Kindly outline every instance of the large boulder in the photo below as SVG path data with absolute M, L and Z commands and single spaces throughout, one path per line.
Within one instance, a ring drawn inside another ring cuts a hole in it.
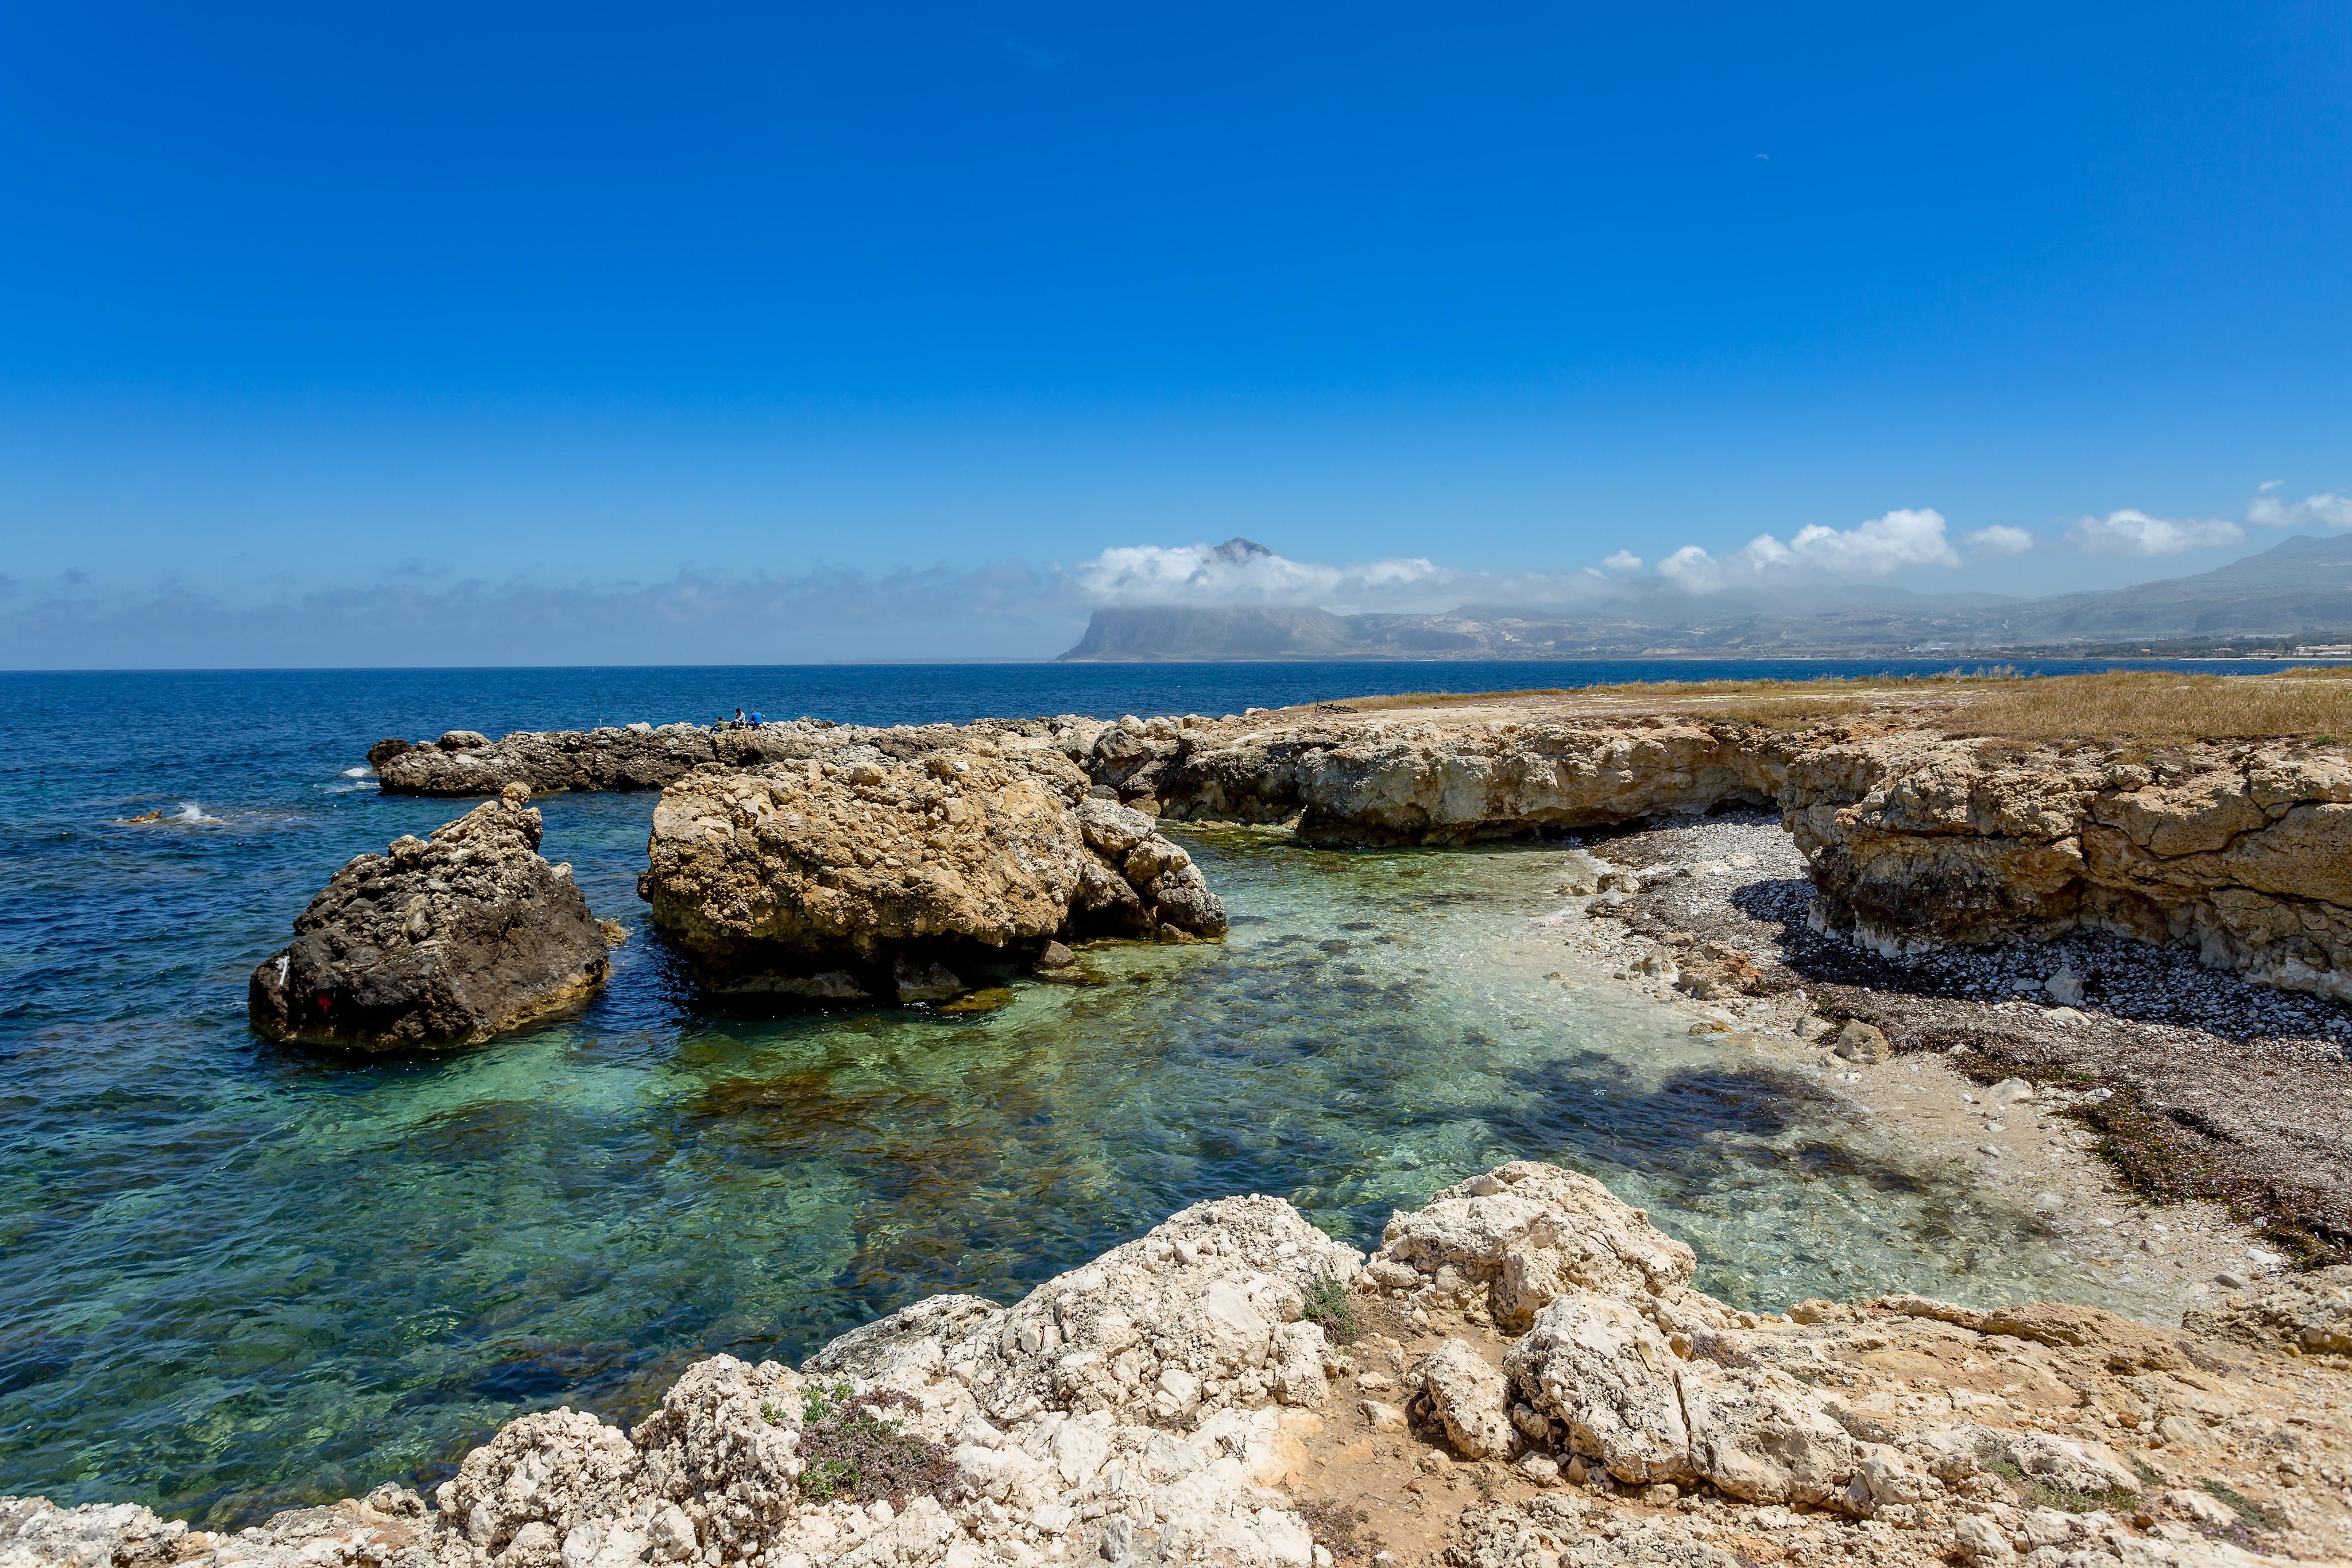
M 1031 965 L 1054 940 L 1108 936 L 1176 940 L 1222 935 L 1225 913 L 1184 850 L 1160 835 L 1148 815 L 1085 795 L 1086 778 L 1055 752 L 1006 757 L 975 747 L 904 758 L 861 746 L 824 757 L 744 770 L 702 769 L 666 788 L 653 818 L 648 870 L 639 883 L 657 925 L 687 954 L 699 980 L 712 992 L 915 1001 L 950 997 L 981 973 Z
M 253 1030 L 273 1040 L 360 1051 L 429 1048 L 477 1042 L 584 998 L 606 978 L 608 942 L 565 865 L 551 865 L 539 854 L 542 821 L 521 786 L 509 786 L 502 797 L 436 831 L 428 840 L 403 836 L 383 854 L 362 854 L 347 862 L 295 922 L 295 940 L 254 970 L 247 990 Z

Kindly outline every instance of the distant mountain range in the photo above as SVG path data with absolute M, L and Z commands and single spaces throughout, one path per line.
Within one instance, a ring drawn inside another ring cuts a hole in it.
M 1439 614 L 1339 614 L 1318 609 L 1150 607 L 1097 610 L 1080 643 L 1060 657 L 1072 661 L 1628 657 L 1683 654 L 1863 655 L 1903 653 L 1988 654 L 2257 652 L 2352 641 L 2352 534 L 2326 538 L 2298 537 L 2211 571 L 2117 590 L 2019 599 L 1985 594 L 1923 594 L 1885 588 L 1843 588 L 1805 592 L 1690 594 L 1652 578 L 1614 582 L 1591 604 L 1569 610 L 1469 605 Z M 1263 549 L 1236 539 L 1235 553 Z

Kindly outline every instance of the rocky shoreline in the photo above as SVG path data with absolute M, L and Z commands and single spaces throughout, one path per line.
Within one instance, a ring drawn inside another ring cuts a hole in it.
M 2352 1260 L 2352 760 L 2332 741 L 2030 741 L 1953 735 L 1947 712 L 1903 692 L 1864 710 L 1805 719 L 1771 708 L 1510 695 L 1400 710 L 1317 709 L 1110 722 L 1077 716 L 874 729 L 803 720 L 728 731 L 677 726 L 386 743 L 374 753 L 385 789 L 447 793 L 496 785 L 663 789 L 641 893 L 711 994 L 877 1000 L 940 999 L 1059 956 L 1063 939 L 1096 934 L 1183 940 L 1221 931 L 1223 908 L 1150 819 L 1286 823 L 1302 839 L 1330 843 L 1454 843 L 1504 836 L 1607 834 L 1625 886 L 1586 889 L 1658 953 L 1627 955 L 1702 999 L 1806 992 L 1802 1013 L 1916 1056 L 1931 1051 L 1985 1085 L 2019 1077 L 2092 1133 L 2129 1185 L 2154 1198 L 2221 1204 L 2303 1262 Z M 1754 846 L 1780 873 L 1725 881 L 1678 863 L 1670 823 L 1769 810 Z
M 1609 897 L 1577 902 L 1559 938 L 1610 978 L 1696 1005 L 1739 1034 L 1849 1076 L 1884 1111 L 1880 1068 L 1833 1055 L 1832 1038 L 1803 1039 L 1809 1020 L 1863 1022 L 1885 1035 L 1897 1060 L 1977 1098 L 1948 1143 L 1986 1176 L 2039 1167 L 2032 1145 L 2001 1134 L 2066 1127 L 2134 1193 L 2183 1208 L 2158 1244 L 2171 1254 L 2230 1211 L 2261 1232 L 2257 1253 L 2310 1263 L 2352 1262 L 2352 1019 L 2340 1006 L 2204 967 L 2192 954 L 2095 933 L 1887 956 L 1811 928 L 1802 859 L 1776 819 L 1735 813 L 1683 824 L 1661 824 L 1594 838 L 1591 852 L 1623 870 Z M 2029 1102 L 1991 1096 L 1995 1084 L 2030 1085 Z M 2249 1270 L 2242 1247 L 2206 1272 Z
M 692 1366 L 633 1431 L 566 1409 L 523 1416 L 474 1451 L 428 1500 L 396 1486 L 226 1535 L 189 1531 L 129 1503 L 60 1510 L 39 1500 L 0 1499 L 0 1564 L 304 1568 L 599 1568 L 1160 1563 L 1310 1568 L 1429 1562 L 1462 1568 L 1948 1563 L 2195 1568 L 2352 1552 L 2352 1269 L 2271 1281 L 2163 1332 L 2084 1307 L 2041 1306 L 1976 1312 L 1909 1296 L 1745 1312 L 1692 1289 L 1693 1254 L 1584 1176 L 1519 1161 L 1462 1182 L 1394 1218 L 1369 1260 L 1327 1239 L 1281 1199 L 1248 1196 L 1198 1205 L 1005 1308 L 975 1297 L 935 1296 L 844 1336 L 794 1368 L 719 1356 Z
M 2213 741 L 2159 747 L 2110 741 L 2027 741 L 1945 734 L 1935 715 L 1901 706 L 1801 724 L 1682 713 L 1579 716 L 1571 708 L 1504 699 L 1398 716 L 1343 711 L 1107 722 L 1076 717 L 875 730 L 796 723 L 714 733 L 686 727 L 509 737 L 499 742 L 457 731 L 427 747 L 388 740 L 373 753 L 386 790 L 451 794 L 520 782 L 534 789 L 597 787 L 586 779 L 650 777 L 641 759 L 659 748 L 673 788 L 698 769 L 812 761 L 868 748 L 896 763 L 977 744 L 1021 767 L 1081 773 L 1092 786 L 1156 817 L 1251 822 L 1293 821 L 1303 838 L 1339 843 L 1447 843 L 1598 827 L 1741 806 L 1777 809 L 1807 859 L 1814 891 L 1808 919 L 1884 954 L 2094 930 L 2195 951 L 2207 966 L 2237 969 L 2280 988 L 2352 1001 L 2352 758 L 2335 742 Z M 704 750 L 740 749 L 747 758 L 690 762 Z
M 1328 1240 L 1279 1198 L 1202 1203 L 1006 1308 L 974 1297 L 934 1297 L 844 1336 L 795 1368 L 719 1356 L 696 1364 L 632 1431 L 571 1410 L 525 1415 L 470 1455 L 428 1500 L 396 1486 L 226 1535 L 190 1531 L 136 1507 L 0 1500 L 0 1564 L 420 1568 L 793 1568 L 1068 1563 L 1482 1568 L 1955 1563 L 2085 1568 L 2343 1559 L 2352 1549 L 2352 1268 L 2221 1270 L 2171 1331 L 2076 1305 L 1975 1311 L 1906 1295 L 1750 1312 L 1693 1290 L 1691 1252 L 1584 1176 L 1515 1161 L 1397 1215 L 1370 1259 Z M 1901 710 L 1808 724 L 1683 713 L 1577 716 L 1517 702 L 1402 716 L 1330 712 L 861 730 L 804 723 L 746 731 L 446 737 L 373 755 L 387 789 L 456 796 L 510 788 L 661 788 L 645 892 L 707 976 L 844 973 L 858 996 L 908 999 L 919 956 L 958 942 L 1043 961 L 1082 916 L 1117 905 L 1135 936 L 1213 934 L 1151 818 L 1270 823 L 1327 843 L 1450 843 L 1524 833 L 1589 836 L 1601 860 L 1570 855 L 1550 934 L 1625 985 L 1675 998 L 1725 1043 L 1811 1056 L 1848 1087 L 1929 1061 L 1985 1088 L 1985 1158 L 2065 1120 L 2084 1125 L 2144 1190 L 2249 1208 L 2305 1265 L 2337 1258 L 2347 1236 L 2329 1140 L 2352 950 L 2352 769 L 2339 747 L 2260 740 L 2154 747 L 1958 737 Z M 2240 1076 L 2267 1084 L 2231 1119 Z

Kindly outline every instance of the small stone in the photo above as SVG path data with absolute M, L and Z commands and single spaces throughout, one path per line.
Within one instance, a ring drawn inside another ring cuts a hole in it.
M 2032 1100 L 2035 1094 L 2032 1085 L 2021 1078 L 2011 1077 L 1996 1082 L 1988 1092 L 1988 1097 L 1996 1104 L 2014 1103 Z
M 1404 1412 L 1397 1406 L 1371 1398 L 1359 1399 L 1357 1408 L 1375 1432 L 1387 1433 L 1402 1432 L 1407 1425 Z
M 1072 949 L 1058 940 L 1048 940 L 1035 960 L 1035 967 L 1041 970 L 1055 970 L 1067 967 L 1076 962 L 1076 956 Z
M 1894 1055 L 1892 1044 L 1882 1030 L 1858 1020 L 1849 1020 L 1838 1032 L 1833 1048 L 1834 1054 L 1847 1061 L 1869 1063 L 1884 1062 Z
M 1517 1467 L 1522 1475 L 1534 1484 L 1543 1487 L 1558 1485 L 1561 1478 L 1560 1468 L 1557 1461 L 1543 1454 L 1530 1453 L 1520 1458 Z
M 2214 1281 L 2226 1289 L 2237 1290 L 2245 1288 L 2250 1282 L 2247 1276 L 2231 1270 L 2224 1270 L 2218 1272 L 2213 1276 Z

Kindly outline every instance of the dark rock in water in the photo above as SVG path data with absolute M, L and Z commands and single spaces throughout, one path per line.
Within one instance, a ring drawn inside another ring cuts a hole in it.
M 404 835 L 383 854 L 361 854 L 342 867 L 295 923 L 295 940 L 256 969 L 248 987 L 249 1017 L 255 1032 L 275 1040 L 356 1051 L 425 1048 L 477 1042 L 583 998 L 606 978 L 608 936 L 590 912 L 566 865 L 551 865 L 539 854 L 541 813 L 526 805 L 528 791 L 516 785 L 424 840 Z

